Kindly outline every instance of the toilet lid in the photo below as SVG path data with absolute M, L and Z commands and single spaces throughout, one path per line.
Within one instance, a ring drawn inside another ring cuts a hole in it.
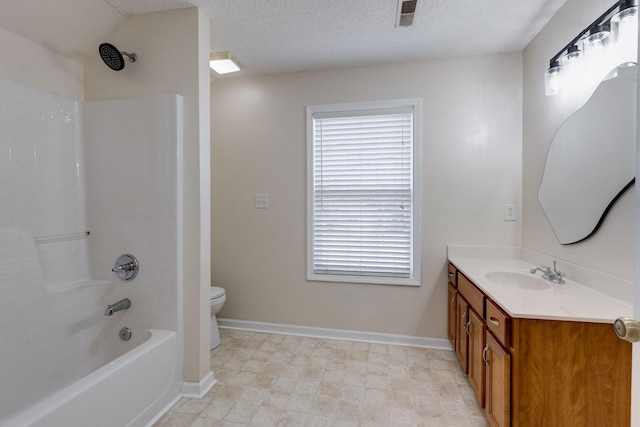
M 211 287 L 211 297 L 209 298 L 214 299 L 219 298 L 225 295 L 225 291 L 224 288 L 218 287 Z

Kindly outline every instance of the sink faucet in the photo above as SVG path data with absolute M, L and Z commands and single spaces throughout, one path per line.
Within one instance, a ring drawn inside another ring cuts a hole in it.
M 127 298 L 125 298 L 113 304 L 107 305 L 107 307 L 105 311 L 105 316 L 112 316 L 115 312 L 130 308 L 131 304 L 130 300 Z
M 543 265 L 539 267 L 535 267 L 530 270 L 531 273 L 534 274 L 538 271 L 542 271 L 542 278 L 547 280 L 553 283 L 560 284 L 564 284 L 565 282 L 563 278 L 566 274 L 556 269 L 556 261 L 553 261 L 553 271 L 550 267 Z

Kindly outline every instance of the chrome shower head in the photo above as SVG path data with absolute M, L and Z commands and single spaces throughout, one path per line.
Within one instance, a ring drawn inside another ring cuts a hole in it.
M 123 51 L 119 51 L 114 45 L 107 43 L 102 43 L 99 47 L 99 52 L 102 59 L 109 68 L 116 71 L 120 71 L 125 67 L 125 63 L 123 55 L 128 57 L 131 63 L 137 61 L 137 55 L 134 53 L 130 53 Z

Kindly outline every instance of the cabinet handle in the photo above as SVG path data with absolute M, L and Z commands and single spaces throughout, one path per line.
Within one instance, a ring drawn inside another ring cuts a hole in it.
M 489 361 L 486 356 L 489 349 L 489 345 L 487 344 L 483 350 L 482 357 L 483 360 L 487 366 L 489 365 Z
M 461 317 L 461 321 L 464 322 L 464 320 L 467 314 L 466 310 L 465 312 L 463 312 Z
M 451 298 L 450 305 L 452 311 L 455 311 L 455 306 L 454 308 L 455 300 L 455 296 Z
M 470 329 L 471 323 L 470 319 L 465 326 L 465 329 L 468 336 L 472 336 L 471 335 Z
M 490 316 L 488 320 L 490 320 L 488 321 L 494 325 L 494 326 L 499 327 L 500 327 L 500 322 L 497 320 L 492 316 Z
M 454 273 L 452 272 L 448 272 L 448 276 L 451 277 L 455 276 L 454 275 Z

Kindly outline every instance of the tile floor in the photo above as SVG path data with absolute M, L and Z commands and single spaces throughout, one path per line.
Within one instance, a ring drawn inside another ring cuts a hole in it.
M 222 345 L 211 352 L 211 367 L 218 382 L 202 400 L 181 398 L 153 427 L 256 426 L 260 427 L 279 426 L 358 426 L 484 427 L 488 426 L 475 400 L 473 393 L 452 352 L 422 349 L 408 347 L 229 330 L 223 329 L 221 333 Z

